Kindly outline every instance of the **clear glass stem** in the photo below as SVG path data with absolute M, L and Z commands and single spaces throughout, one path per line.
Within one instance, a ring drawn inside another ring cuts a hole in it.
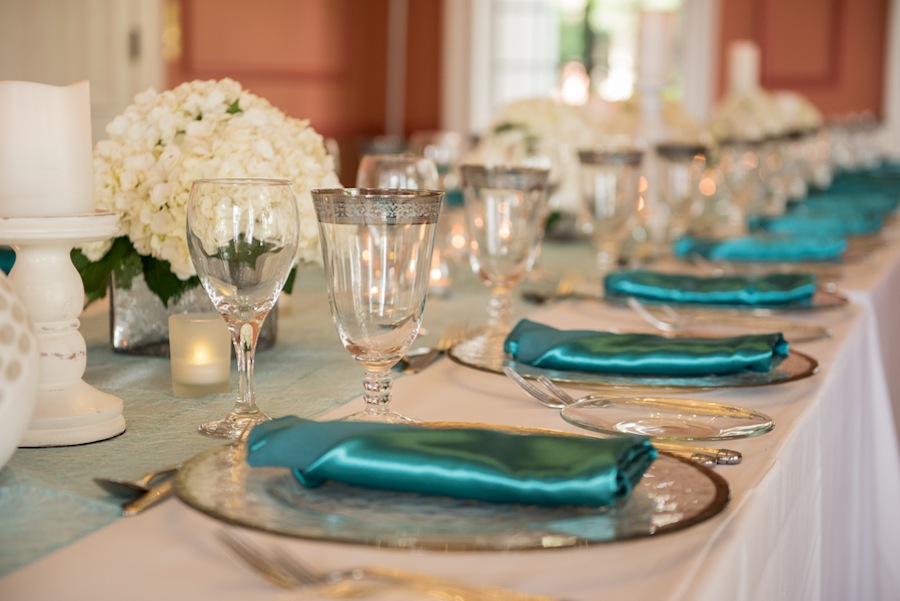
M 254 322 L 244 322 L 232 328 L 232 333 L 237 362 L 238 376 L 238 392 L 235 404 L 232 412 L 239 415 L 259 414 L 259 409 L 255 400 L 254 375 L 255 352 L 259 331 L 259 324 Z
M 508 332 L 511 328 L 511 309 L 512 301 L 510 291 L 507 287 L 493 287 L 489 298 L 487 318 L 487 326 L 489 331 L 498 332 Z
M 382 371 L 367 371 L 363 384 L 364 388 L 364 397 L 366 404 L 366 409 L 376 409 L 387 411 L 390 404 L 393 381 L 392 374 L 389 369 Z

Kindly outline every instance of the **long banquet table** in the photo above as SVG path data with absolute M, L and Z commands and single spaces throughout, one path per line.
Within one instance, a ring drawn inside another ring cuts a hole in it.
M 793 346 L 820 361 L 820 372 L 810 378 L 778 386 L 711 391 L 683 395 L 751 407 L 773 416 L 777 427 L 763 436 L 719 444 L 743 452 L 743 464 L 715 468 L 730 483 L 732 499 L 723 512 L 702 523 L 673 533 L 588 547 L 506 552 L 446 552 L 386 549 L 296 539 L 247 531 L 257 541 L 277 542 L 323 569 L 363 564 L 394 567 L 572 600 L 621 599 L 899 599 L 900 588 L 900 465 L 895 420 L 900 411 L 900 318 L 891 307 L 900 290 L 900 243 L 891 240 L 858 264 L 846 266 L 839 285 L 854 301 L 841 310 L 790 313 L 788 317 L 829 326 L 831 338 Z M 134 518 L 118 518 L 118 504 L 90 482 L 96 474 L 133 476 L 160 465 L 180 461 L 220 443 L 203 438 L 193 430 L 203 419 L 225 413 L 232 400 L 228 394 L 188 400 L 172 396 L 166 360 L 116 354 L 110 350 L 104 311 L 88 309 L 81 322 L 89 347 L 86 381 L 123 399 L 128 429 L 121 437 L 99 443 L 68 448 L 20 449 L 0 474 L 0 598 L 14 600 L 83 599 L 269 599 L 294 597 L 263 582 L 234 560 L 214 536 L 225 525 L 173 498 Z M 320 271 L 310 267 L 300 279 L 299 289 L 281 309 L 278 346 L 257 356 L 259 403 L 272 415 L 296 414 L 317 419 L 337 418 L 358 408 L 362 371 L 341 347 L 330 321 Z M 394 402 L 399 411 L 422 420 L 527 426 L 583 433 L 531 399 L 507 379 L 444 359 L 420 374 L 397 377 Z M 568 300 L 537 307 L 517 301 L 515 313 L 559 327 L 600 328 L 647 328 L 627 309 L 590 300 Z M 488 293 L 468 275 L 450 297 L 428 299 L 425 341 L 437 339 L 444 325 L 463 316 L 478 321 Z M 591 263 L 589 250 L 580 244 L 547 243 L 539 266 L 548 273 Z

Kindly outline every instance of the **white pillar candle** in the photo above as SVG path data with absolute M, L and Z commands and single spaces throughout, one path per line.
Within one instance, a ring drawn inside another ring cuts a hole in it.
M 173 392 L 176 396 L 189 397 L 198 397 L 217 392 L 228 392 L 230 380 L 231 340 L 224 319 L 217 313 L 183 313 L 169 316 L 169 343 Z
M 640 12 L 638 60 L 638 82 L 641 88 L 649 89 L 664 87 L 669 84 L 672 74 L 675 35 L 677 23 L 677 14 L 672 11 L 655 11 L 645 10 Z
M 82 215 L 94 212 L 94 195 L 89 81 L 84 81 L 67 86 L 56 86 L 26 81 L 0 81 L 0 189 L 0 217 L 34 217 Z
M 728 47 L 729 91 L 733 94 L 741 94 L 757 90 L 760 86 L 760 50 L 755 42 L 749 40 L 733 41 Z

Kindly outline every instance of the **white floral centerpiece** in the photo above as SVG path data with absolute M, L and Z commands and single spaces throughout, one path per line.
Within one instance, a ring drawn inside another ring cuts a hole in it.
M 339 186 L 332 158 L 326 151 L 323 139 L 306 121 L 287 116 L 264 99 L 250 93 L 230 78 L 216 81 L 191 81 L 161 93 L 151 90 L 139 94 L 123 114 L 114 119 L 106 129 L 109 138 L 96 144 L 94 152 L 96 208 L 121 213 L 122 235 L 111 241 L 83 246 L 72 254 L 82 276 L 89 302 L 104 296 L 112 274 L 118 288 L 129 288 L 133 277 L 142 273 L 147 285 L 165 304 L 199 284 L 188 250 L 185 227 L 186 206 L 193 180 L 202 178 L 255 177 L 289 179 L 297 197 L 300 220 L 300 239 L 297 262 L 320 261 L 317 223 L 309 191 L 314 188 Z

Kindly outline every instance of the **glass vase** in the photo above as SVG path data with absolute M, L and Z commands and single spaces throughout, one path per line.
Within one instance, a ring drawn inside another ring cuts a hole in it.
M 111 343 L 116 352 L 141 355 L 169 357 L 168 318 L 171 314 L 189 312 L 217 312 L 205 290 L 199 285 L 187 291 L 176 300 L 170 300 L 166 306 L 148 287 L 142 274 L 134 277 L 130 288 L 117 287 L 114 275 L 110 287 L 110 321 Z M 270 348 L 276 343 L 278 315 L 277 303 L 261 327 L 258 344 L 258 351 Z

